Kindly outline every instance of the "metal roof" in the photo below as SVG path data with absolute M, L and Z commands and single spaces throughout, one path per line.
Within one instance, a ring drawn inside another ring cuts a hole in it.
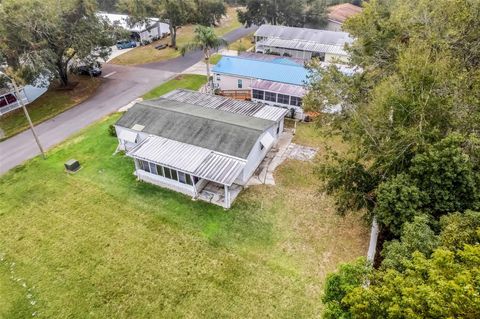
M 307 78 L 309 71 L 303 66 L 285 62 L 289 59 L 279 59 L 270 61 L 266 61 L 243 58 L 244 57 L 223 56 L 218 63 L 214 66 L 213 71 L 215 73 L 228 74 L 257 79 L 267 80 L 303 86 L 307 82 L 308 78 Z
M 130 128 L 137 124 L 145 126 L 142 132 L 188 144 L 210 149 L 218 152 L 240 158 L 247 158 L 260 136 L 269 128 L 277 123 L 273 121 L 199 106 L 161 98 L 156 100 L 144 101 L 136 104 L 125 113 L 115 124 L 121 127 Z
M 357 14 L 361 13 L 363 9 L 361 7 L 354 5 L 350 3 L 342 3 L 344 4 L 340 4 L 328 7 L 327 12 L 328 10 L 328 12 L 327 16 L 329 20 L 338 23 L 344 23 L 348 18 Z
M 272 61 L 280 61 L 278 60 L 290 61 L 290 62 L 298 65 L 301 66 L 305 65 L 305 60 L 303 59 L 291 57 L 280 57 L 275 55 L 267 54 L 252 52 L 239 52 L 238 55 L 239 56 L 243 58 L 251 59 L 255 60 Z
M 282 83 L 275 82 L 264 80 L 257 80 L 252 84 L 251 88 L 254 89 L 273 92 L 287 95 L 299 97 L 303 97 L 307 92 L 305 88 L 300 86 L 293 85 Z
M 347 32 L 340 32 L 314 29 L 271 25 L 263 24 L 255 33 L 256 37 L 277 38 L 287 40 L 296 40 L 319 43 L 320 44 L 326 44 L 339 46 L 343 47 L 347 43 L 351 43 L 354 41 Z
M 229 186 L 235 181 L 246 165 L 246 161 L 204 148 L 156 136 L 151 136 L 127 153 L 128 156 L 139 159 L 151 162 L 191 174 L 195 176 Z
M 257 48 L 260 46 L 273 47 L 290 49 L 303 51 L 316 52 L 321 52 L 331 54 L 347 56 L 348 54 L 344 49 L 343 45 L 336 45 L 320 43 L 312 41 L 296 40 L 273 38 L 268 38 L 257 42 Z
M 182 89 L 178 89 L 162 96 L 162 98 L 196 105 L 208 108 L 211 108 L 228 112 L 274 121 L 278 122 L 284 118 L 288 111 L 282 108 L 267 105 L 262 103 L 247 101 L 242 101 L 215 95 L 206 94 L 195 91 Z

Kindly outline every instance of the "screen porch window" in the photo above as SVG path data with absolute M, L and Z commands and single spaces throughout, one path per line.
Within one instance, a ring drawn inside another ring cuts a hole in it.
M 276 102 L 276 100 L 277 94 L 275 93 L 269 92 L 265 92 L 265 100 L 267 101 Z
M 252 95 L 254 99 L 264 100 L 264 91 L 253 89 L 252 91 Z
M 290 100 L 290 105 L 297 106 L 299 106 L 299 108 L 302 104 L 302 100 L 301 98 L 292 96 Z
M 149 163 L 150 172 L 153 174 L 154 174 L 158 175 L 157 170 L 157 166 L 155 164 L 151 163 Z
M 289 95 L 279 94 L 278 93 L 278 97 L 277 102 L 283 104 L 287 104 L 287 105 L 289 104 L 290 96 Z

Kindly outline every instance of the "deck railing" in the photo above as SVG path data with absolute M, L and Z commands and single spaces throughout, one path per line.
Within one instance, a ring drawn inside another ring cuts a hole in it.
M 235 99 L 240 100 L 251 100 L 251 91 L 249 90 L 224 90 L 220 91 L 219 95 Z

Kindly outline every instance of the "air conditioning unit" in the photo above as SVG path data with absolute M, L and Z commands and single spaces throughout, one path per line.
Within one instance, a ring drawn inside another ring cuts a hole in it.
M 64 164 L 65 168 L 66 171 L 70 173 L 74 173 L 78 171 L 80 168 L 80 164 L 77 160 L 73 159 L 70 159 Z

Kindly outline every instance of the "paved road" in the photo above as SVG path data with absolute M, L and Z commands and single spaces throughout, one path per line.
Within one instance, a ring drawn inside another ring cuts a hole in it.
M 71 109 L 51 119 L 36 126 L 36 130 L 45 149 L 49 149 L 85 127 L 112 113 L 167 80 L 198 62 L 202 56 L 202 52 L 194 52 L 179 58 L 163 62 L 147 64 L 134 67 L 112 65 L 108 64 L 104 65 L 103 74 L 107 76 L 96 94 L 86 101 Z M 30 131 L 26 131 L 0 143 L 0 175 L 23 162 L 40 154 L 37 146 Z M 254 28 L 245 29 L 240 28 L 226 35 L 225 39 L 231 42 L 253 32 Z

